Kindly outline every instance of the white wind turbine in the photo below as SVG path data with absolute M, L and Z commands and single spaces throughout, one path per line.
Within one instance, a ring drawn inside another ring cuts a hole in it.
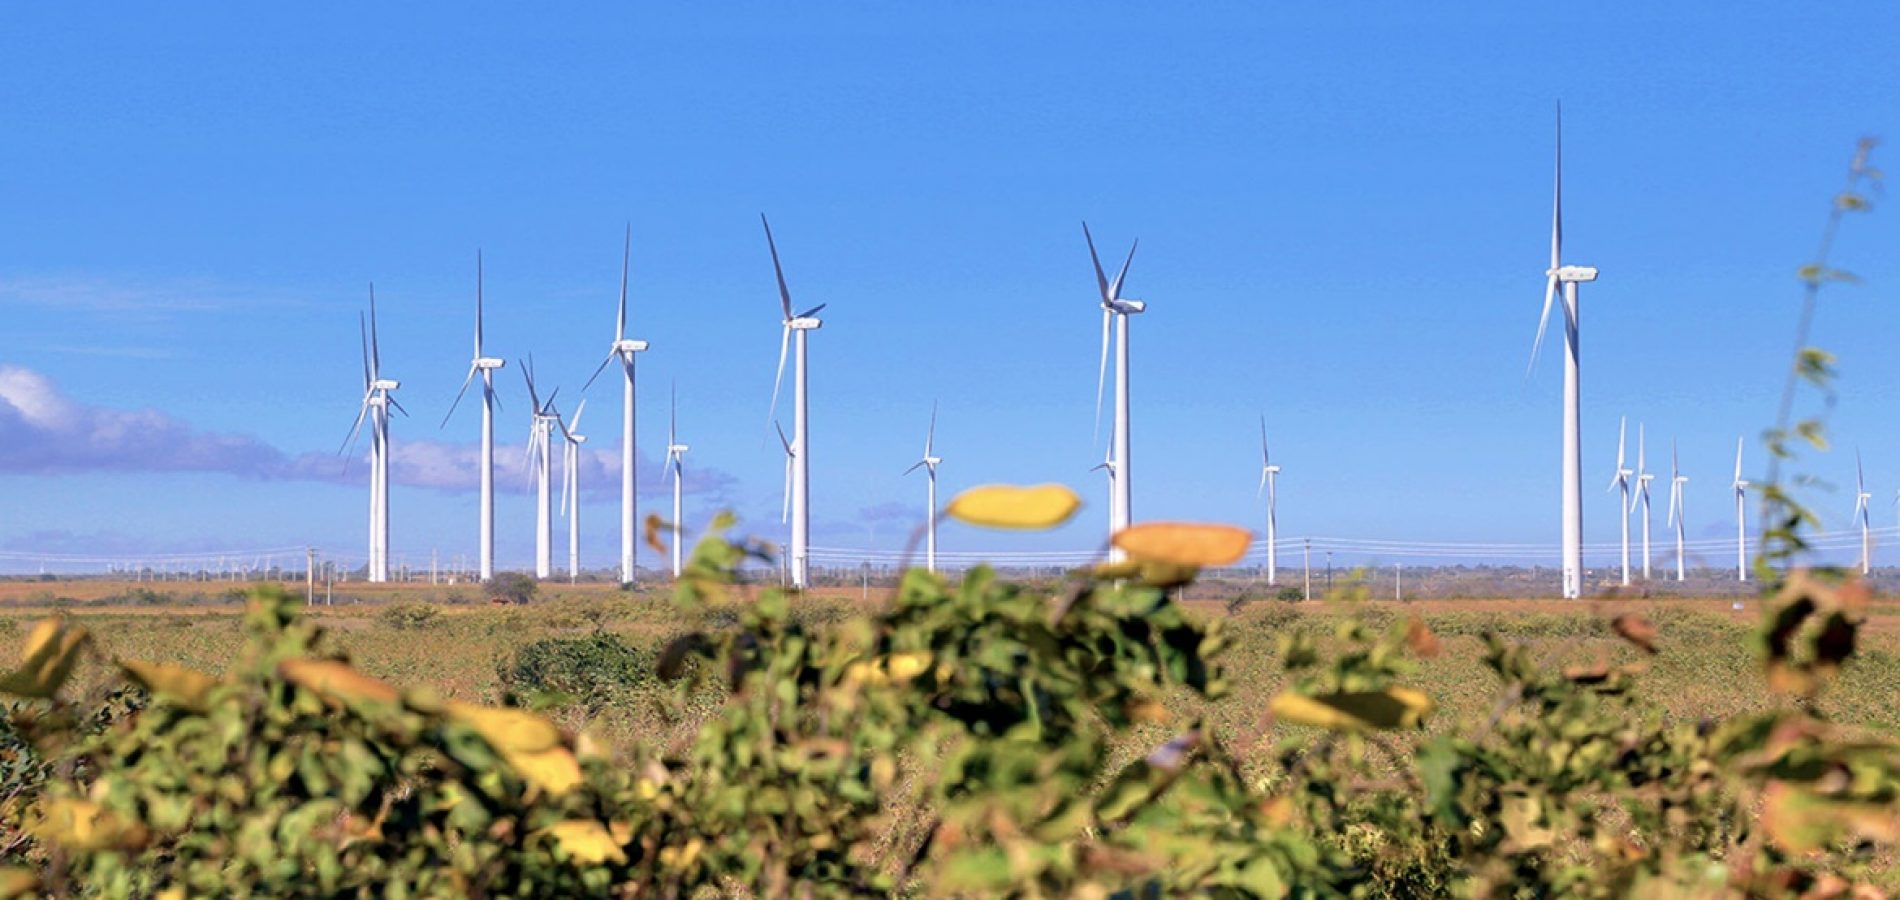
M 1633 504 L 1640 504 L 1642 511 L 1642 577 L 1647 582 L 1651 577 L 1651 518 L 1650 483 L 1655 476 L 1646 471 L 1645 428 L 1639 421 L 1639 450 L 1636 474 L 1637 489 Z
M 1872 494 L 1865 490 L 1864 470 L 1858 449 L 1856 455 L 1857 477 L 1857 495 L 1855 515 L 1860 521 L 1862 540 L 1861 570 L 1863 575 L 1870 575 L 1872 541 L 1871 537 L 1870 504 Z
M 352 447 L 367 417 L 371 434 L 369 545 L 367 579 L 372 582 L 383 582 L 388 580 L 389 516 L 388 489 L 389 459 L 389 412 L 391 408 L 409 415 L 392 394 L 401 386 L 397 380 L 382 378 L 376 322 L 373 283 L 370 287 L 369 312 L 367 323 L 359 313 L 359 332 L 363 347 L 364 371 L 364 394 L 358 415 L 344 443 L 345 453 Z
M 635 579 L 636 547 L 636 495 L 637 479 L 635 459 L 636 380 L 635 369 L 635 354 L 649 349 L 648 341 L 627 339 L 628 276 L 630 261 L 631 231 L 628 224 L 623 255 L 623 271 L 619 300 L 616 331 L 609 353 L 584 386 L 583 393 L 610 363 L 620 360 L 624 376 L 623 397 L 620 576 L 623 583 L 630 583 Z
M 571 421 L 564 420 L 555 411 L 555 421 L 564 436 L 562 511 L 568 520 L 568 568 L 571 584 L 578 580 L 579 566 L 579 471 L 581 446 L 587 438 L 578 433 L 579 423 L 584 412 L 586 402 L 584 398 L 577 406 Z
M 1271 586 L 1277 584 L 1277 476 L 1281 467 L 1271 463 L 1263 414 L 1260 420 L 1262 460 L 1261 480 L 1257 495 L 1264 491 L 1267 500 L 1266 519 L 1266 549 L 1267 583 Z
M 1130 415 L 1130 316 L 1145 311 L 1144 301 L 1122 298 L 1121 290 L 1139 240 L 1133 243 L 1126 259 L 1112 282 L 1106 277 L 1085 221 L 1083 227 L 1100 292 L 1103 315 L 1102 351 L 1098 368 L 1098 388 L 1096 404 L 1096 425 L 1098 432 L 1101 406 L 1109 356 L 1111 325 L 1119 325 L 1114 329 L 1116 366 L 1115 387 L 1115 406 L 1110 454 L 1113 465 L 1113 501 L 1110 507 L 1111 535 L 1128 527 L 1132 520 L 1132 481 Z M 1119 560 L 1123 555 L 1118 548 L 1110 548 L 1110 559 Z
M 1670 497 L 1667 524 L 1675 529 L 1676 557 L 1676 581 L 1681 582 L 1686 579 L 1685 558 L 1684 552 L 1685 534 L 1684 486 L 1690 479 L 1680 473 L 1678 456 L 1674 439 L 1672 439 L 1672 475 L 1670 483 Z
M 776 419 L 773 424 L 785 454 L 785 473 L 781 520 L 781 524 L 789 523 L 792 507 L 792 502 L 794 471 L 797 454 L 793 444 L 789 441 Z
M 493 578 L 494 545 L 493 414 L 497 405 L 493 382 L 493 372 L 505 366 L 505 360 L 483 356 L 483 283 L 482 254 L 478 251 L 477 311 L 475 322 L 473 359 L 464 382 L 442 423 L 445 427 L 476 375 L 480 373 L 483 382 L 482 395 L 482 425 L 480 447 L 480 496 L 479 529 L 480 577 L 484 582 Z
M 673 482 L 672 532 L 673 536 L 671 552 L 673 576 L 677 579 L 683 572 L 682 557 L 683 527 L 682 521 L 683 459 L 690 446 L 678 442 L 676 427 L 677 396 L 675 387 L 672 393 L 672 403 L 669 419 L 669 434 L 665 464 Z
M 538 492 L 536 510 L 536 578 L 547 579 L 552 575 L 551 550 L 552 545 L 550 492 L 551 470 L 551 433 L 558 418 L 553 405 L 558 389 L 544 401 L 539 396 L 534 379 L 532 358 L 521 365 L 532 403 L 532 421 L 527 453 L 528 461 L 533 470 Z
M 1747 582 L 1745 495 L 1750 483 L 1742 478 L 1742 468 L 1743 438 L 1738 438 L 1735 471 L 1732 486 L 1735 498 L 1737 522 L 1738 581 Z
M 1631 492 L 1633 470 L 1626 467 L 1626 418 L 1619 421 L 1619 441 L 1616 468 L 1608 488 L 1613 491 L 1621 488 L 1619 507 L 1621 511 L 1621 584 L 1627 587 L 1631 584 L 1629 517 L 1632 499 Z
M 1117 466 L 1112 453 L 1112 446 L 1104 451 L 1104 458 L 1102 462 L 1090 468 L 1089 471 L 1104 471 L 1106 475 L 1106 481 L 1108 492 L 1109 528 L 1111 536 L 1114 532 L 1117 519 L 1116 510 L 1118 492 L 1117 487 Z
M 790 523 L 790 584 L 801 590 L 809 584 L 809 447 L 807 333 L 821 327 L 822 322 L 814 316 L 828 304 L 822 304 L 795 315 L 769 223 L 763 213 L 761 217 L 774 266 L 782 307 L 782 335 L 778 366 L 769 414 L 775 415 L 788 349 L 795 342 L 794 397 L 794 425 L 792 441 L 785 443 L 788 456 L 787 515 Z
M 1562 218 L 1561 213 L 1561 113 L 1559 108 L 1558 121 L 1550 264 L 1547 270 L 1547 289 L 1531 361 L 1533 368 L 1545 334 L 1553 302 L 1562 284 L 1566 356 L 1565 357 L 1562 492 L 1562 542 L 1563 596 L 1568 599 L 1580 598 L 1582 586 L 1582 521 L 1580 443 L 1580 368 L 1578 284 L 1596 280 L 1599 271 L 1594 267 L 1566 266 L 1561 263 Z
M 905 476 L 923 467 L 927 472 L 926 567 L 929 572 L 936 573 L 937 489 L 937 466 L 942 462 L 941 458 L 934 455 L 934 424 L 937 410 L 934 402 L 924 450 L 921 459 L 905 471 Z

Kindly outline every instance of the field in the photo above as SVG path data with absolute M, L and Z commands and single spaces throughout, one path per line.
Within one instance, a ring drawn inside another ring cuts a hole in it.
M 1488 630 L 1533 646 L 1542 657 L 1561 663 L 1637 662 L 1639 654 L 1609 631 L 1608 619 L 1619 612 L 1641 611 L 1660 627 L 1660 649 L 1636 688 L 1650 706 L 1680 720 L 1718 719 L 1771 705 L 1748 634 L 1760 611 L 1754 600 L 1733 611 L 1730 600 L 1463 600 L 1324 602 L 1255 601 L 1233 609 L 1219 601 L 1189 601 L 1188 606 L 1205 617 L 1226 619 L 1236 644 L 1221 657 L 1235 690 L 1204 713 L 1228 735 L 1256 734 L 1266 700 L 1282 685 L 1276 639 L 1290 629 L 1315 628 L 1326 634 L 1342 614 L 1357 608 L 1381 622 L 1419 616 L 1442 641 L 1443 652 L 1424 663 L 1418 686 L 1438 701 L 1440 723 L 1481 720 L 1496 698 L 1496 683 L 1480 662 L 1480 635 Z M 338 588 L 339 603 L 311 607 L 311 613 L 364 670 L 404 685 L 429 683 L 451 697 L 492 702 L 504 691 L 500 673 L 523 647 L 546 638 L 573 638 L 603 629 L 648 652 L 675 634 L 721 626 L 718 615 L 679 613 L 660 587 L 629 593 L 608 585 L 545 585 L 529 604 L 498 606 L 482 601 L 479 587 L 352 583 Z M 105 656 L 174 662 L 213 672 L 223 670 L 240 645 L 238 583 L 0 582 L 0 653 L 12 658 L 30 621 L 59 612 L 91 627 Z M 1900 600 L 1882 599 L 1872 605 L 1860 648 L 1837 685 L 1818 701 L 1821 710 L 1840 723 L 1900 735 Z M 560 713 L 567 725 L 592 728 L 612 740 L 666 733 L 669 740 L 684 738 L 696 722 L 663 714 L 658 685 L 642 680 L 591 717 L 577 705 Z M 863 603 L 859 590 L 836 589 L 800 600 L 808 614 L 822 621 L 838 618 Z M 439 611 L 420 623 L 399 618 L 392 610 L 421 602 Z M 157 590 L 139 603 L 108 602 L 133 595 L 140 588 Z M 103 666 L 84 670 L 81 679 L 105 677 Z

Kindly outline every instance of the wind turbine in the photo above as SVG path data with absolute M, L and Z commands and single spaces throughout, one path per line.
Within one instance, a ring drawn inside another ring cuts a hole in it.
M 1872 496 L 1865 488 L 1864 471 L 1858 449 L 1856 455 L 1857 477 L 1857 496 L 1855 514 L 1860 520 L 1862 536 L 1862 548 L 1861 571 L 1864 576 L 1870 574 L 1872 541 L 1871 540 L 1870 503 Z
M 1264 491 L 1267 499 L 1266 540 L 1267 582 L 1269 586 L 1277 584 L 1277 477 L 1280 467 L 1271 463 L 1263 414 L 1260 420 L 1262 460 L 1261 480 L 1257 495 Z
M 535 383 L 531 358 L 521 366 L 533 406 L 530 437 L 527 450 L 528 462 L 533 468 L 538 490 L 536 512 L 536 578 L 543 579 L 551 578 L 551 514 L 550 501 L 551 461 L 551 433 L 559 416 L 554 410 L 554 400 L 558 389 L 544 401 L 540 398 Z
M 1742 478 L 1742 466 L 1743 438 L 1738 438 L 1735 472 L 1732 484 L 1736 506 L 1738 546 L 1738 581 L 1747 582 L 1745 495 L 1750 483 Z
M 493 383 L 493 372 L 505 366 L 505 360 L 483 356 L 483 280 L 482 255 L 478 249 L 477 315 L 475 319 L 474 352 L 468 374 L 440 427 L 445 427 L 476 375 L 480 373 L 483 382 L 482 395 L 482 424 L 480 448 L 480 511 L 479 515 L 480 577 L 484 582 L 493 579 L 494 544 L 493 417 L 496 400 Z
M 586 440 L 585 436 L 578 433 L 579 422 L 584 412 L 586 402 L 584 398 L 577 406 L 571 421 L 564 421 L 556 411 L 555 420 L 564 438 L 562 511 L 568 520 L 568 564 L 570 583 L 578 581 L 579 565 L 579 517 L 578 513 L 580 448 Z
M 1626 418 L 1619 421 L 1619 441 L 1616 468 L 1608 488 L 1613 491 L 1621 487 L 1621 497 L 1619 505 L 1621 512 L 1621 585 L 1627 587 L 1631 582 L 1630 573 L 1629 514 L 1631 510 L 1631 476 L 1635 473 L 1626 466 Z
M 788 440 L 781 426 L 774 420 L 774 427 L 785 454 L 785 473 L 781 524 L 789 523 L 791 513 L 795 462 L 797 454 L 793 444 Z
M 936 416 L 936 406 L 934 402 L 924 450 L 921 459 L 903 473 L 907 475 L 923 467 L 927 474 L 926 567 L 928 572 L 936 573 L 937 469 L 942 460 L 934 455 L 934 424 Z
M 673 480 L 672 545 L 672 571 L 676 579 L 683 573 L 682 552 L 683 530 L 682 518 L 683 458 L 690 446 L 678 442 L 676 428 L 677 395 L 676 386 L 672 392 L 672 402 L 669 419 L 669 434 L 665 464 Z
M 1098 371 L 1098 388 L 1096 404 L 1096 425 L 1098 432 L 1101 406 L 1109 356 L 1111 325 L 1118 326 L 1114 328 L 1116 368 L 1115 387 L 1115 410 L 1112 428 L 1111 455 L 1114 464 L 1113 499 L 1110 509 L 1111 535 L 1131 525 L 1132 501 L 1132 471 L 1130 447 L 1130 316 L 1145 311 L 1144 301 L 1121 298 L 1121 289 L 1138 245 L 1138 239 L 1133 243 L 1126 259 L 1112 282 L 1107 279 L 1085 221 L 1083 227 L 1100 292 L 1103 315 L 1102 349 Z M 1117 548 L 1110 548 L 1111 560 L 1121 560 L 1122 552 Z
M 1676 556 L 1676 581 L 1681 582 L 1686 579 L 1684 556 L 1685 532 L 1684 486 L 1690 479 L 1680 473 L 1678 456 L 1674 439 L 1672 437 L 1672 460 L 1669 509 L 1666 524 L 1675 529 Z
M 1561 213 L 1561 107 L 1558 116 L 1550 266 L 1547 270 L 1547 288 L 1531 361 L 1533 369 L 1546 331 L 1553 301 L 1562 285 L 1566 353 L 1563 409 L 1562 540 L 1563 596 L 1567 599 L 1580 598 L 1582 585 L 1582 530 L 1580 416 L 1580 365 L 1578 284 L 1595 280 L 1599 276 L 1596 267 L 1566 266 L 1561 263 L 1562 218 Z
M 1108 494 L 1108 505 L 1111 536 L 1115 530 L 1117 498 L 1117 465 L 1114 459 L 1111 445 L 1104 453 L 1104 458 L 1102 462 L 1090 468 L 1089 471 L 1104 471 L 1106 475 Z
M 1646 471 L 1645 432 L 1643 424 L 1639 422 L 1639 452 L 1636 473 L 1637 490 L 1633 504 L 1640 503 L 1642 510 L 1642 577 L 1647 582 L 1651 577 L 1651 518 L 1650 483 L 1655 476 Z
M 623 398 L 620 571 L 622 583 L 631 583 L 635 577 L 636 547 L 635 534 L 636 521 L 635 408 L 635 354 L 649 349 L 648 341 L 627 339 L 627 303 L 631 240 L 630 223 L 626 233 L 616 331 L 609 353 L 583 387 L 583 393 L 610 363 L 618 359 L 621 363 L 624 377 Z
M 770 413 L 775 415 L 789 345 L 795 344 L 794 397 L 794 426 L 792 439 L 786 446 L 789 461 L 787 497 L 787 516 L 790 522 L 791 551 L 790 580 L 792 588 L 803 589 L 809 584 L 809 444 L 807 334 L 821 327 L 822 322 L 814 316 L 828 304 L 822 304 L 795 315 L 769 223 L 762 213 L 761 218 L 774 266 L 782 308 L 782 330 L 781 345 Z
M 371 436 L 369 548 L 366 576 L 370 582 L 383 582 L 388 580 L 389 516 L 388 492 L 389 450 L 388 422 L 390 408 L 409 415 L 392 394 L 400 387 L 400 382 L 382 377 L 376 323 L 374 289 L 371 283 L 367 323 L 359 313 L 359 333 L 363 346 L 364 372 L 364 394 L 358 415 L 344 444 L 346 453 L 353 445 L 367 417 Z

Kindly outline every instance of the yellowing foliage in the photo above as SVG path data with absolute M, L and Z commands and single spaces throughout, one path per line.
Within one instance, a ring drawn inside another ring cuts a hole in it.
M 1066 522 L 1081 506 L 1081 499 L 1068 487 L 1056 484 L 1045 484 L 1031 487 L 1004 485 L 986 485 L 965 490 L 956 496 L 946 508 L 946 513 L 956 520 L 981 527 L 1018 530 L 1037 530 L 1053 528 Z

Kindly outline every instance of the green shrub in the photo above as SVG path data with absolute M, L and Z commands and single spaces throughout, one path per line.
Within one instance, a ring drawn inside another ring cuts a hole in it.
M 618 636 L 604 631 L 579 638 L 547 638 L 522 646 L 512 659 L 502 662 L 497 671 L 503 687 L 520 696 L 555 695 L 583 708 L 591 716 L 597 716 L 611 706 L 626 703 L 636 690 L 652 688 L 655 683 L 656 656 L 651 650 L 632 646 Z
M 439 608 L 429 603 L 412 601 L 393 603 L 382 608 L 377 614 L 377 620 L 387 627 L 399 630 L 414 630 L 426 628 L 438 624 L 442 613 Z

